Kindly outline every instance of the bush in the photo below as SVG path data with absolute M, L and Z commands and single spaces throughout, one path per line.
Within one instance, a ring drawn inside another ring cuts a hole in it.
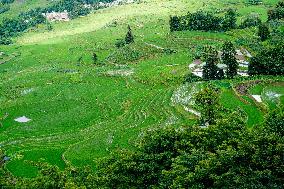
M 197 81 L 202 81 L 202 78 L 199 77 L 191 73 L 190 73 L 186 75 L 185 75 L 184 79 L 184 83 L 189 82 L 187 83 L 199 82 Z
M 244 19 L 239 27 L 242 29 L 250 27 L 254 27 L 260 25 L 261 23 L 261 19 L 260 19 L 258 14 L 252 14 L 250 15 Z
M 115 45 L 117 48 L 120 48 L 125 46 L 126 45 L 125 40 L 121 39 L 117 39 Z
M 122 63 L 131 62 L 139 59 L 142 55 L 143 54 L 134 47 L 130 45 L 127 45 L 123 47 L 118 49 L 107 58 L 107 60 L 116 63 Z

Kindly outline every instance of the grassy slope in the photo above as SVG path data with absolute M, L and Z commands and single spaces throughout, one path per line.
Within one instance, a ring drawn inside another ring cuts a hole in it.
M 10 10 L 4 13 L 0 14 L 0 21 L 1 23 L 4 18 L 11 18 L 15 17 L 21 12 L 25 12 L 32 9 L 40 7 L 46 7 L 54 3 L 59 0 L 52 0 L 54 1 L 48 0 L 16 0 L 11 4 L 10 5 Z
M 30 165 L 24 160 L 39 161 L 46 161 L 64 168 L 64 161 L 76 165 L 95 165 L 94 158 L 107 155 L 110 151 L 120 147 L 132 147 L 133 141 L 143 129 L 170 124 L 174 120 L 174 125 L 189 124 L 186 113 L 171 105 L 171 95 L 181 82 L 183 74 L 187 71 L 188 64 L 192 61 L 190 48 L 197 44 L 213 44 L 220 46 L 224 40 L 232 39 L 230 35 L 223 34 L 196 32 L 178 32 L 168 35 L 168 21 L 169 15 L 182 14 L 202 8 L 207 9 L 212 6 L 217 6 L 216 1 L 174 0 L 150 0 L 139 4 L 125 5 L 101 10 L 88 16 L 65 23 L 54 23 L 54 31 L 47 32 L 43 26 L 28 32 L 16 39 L 16 45 L 1 47 L 4 51 L 11 54 L 16 52 L 22 55 L 0 66 L 0 112 L 8 112 L 9 116 L 4 122 L 4 127 L 0 129 L 0 141 L 13 159 L 7 166 L 16 176 L 32 176 L 36 175 L 36 169 Z M 103 66 L 93 66 L 91 57 L 93 52 L 97 52 L 100 62 L 116 50 L 113 44 L 117 38 L 124 37 L 127 24 L 131 24 L 135 37 L 136 43 L 132 46 L 145 54 L 139 59 L 126 65 L 117 65 L 107 64 Z M 162 47 L 175 49 L 178 53 L 170 55 L 159 52 L 145 44 L 145 42 L 154 44 Z M 107 73 L 114 70 L 133 70 L 134 74 L 130 76 L 119 76 L 111 77 Z M 247 107 L 235 98 L 236 103 L 245 109 L 250 116 L 259 111 L 255 106 Z M 12 119 L 24 115 L 32 119 L 29 123 L 21 124 L 17 123 Z M 225 101 L 235 95 L 229 89 L 223 94 L 231 96 L 225 99 L 224 104 L 228 106 L 235 106 Z M 250 126 L 261 120 L 261 116 L 255 116 L 257 120 L 248 121 Z M 107 27 L 115 21 L 119 24 L 115 27 Z M 82 56 L 82 63 L 77 62 Z M 31 91 L 24 95 L 25 91 Z

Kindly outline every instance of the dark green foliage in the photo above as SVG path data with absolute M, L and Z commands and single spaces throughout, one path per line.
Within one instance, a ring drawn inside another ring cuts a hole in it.
M 0 37 L 0 44 L 3 45 L 8 45 L 12 43 L 12 40 L 9 38 L 4 37 Z
M 190 73 L 186 75 L 184 79 L 184 83 L 185 82 L 191 83 L 201 81 L 203 80 L 199 77 L 191 73 Z
M 260 52 L 255 56 L 252 58 L 248 68 L 248 71 L 249 75 L 283 75 L 284 73 L 284 45 L 282 44 L 277 45 L 277 46 L 265 49 Z
M 214 88 L 211 86 L 205 88 L 204 89 L 196 94 L 195 98 L 195 102 L 198 107 L 199 108 L 201 113 L 201 117 L 200 120 L 202 125 L 210 125 L 215 124 L 218 117 L 219 117 L 220 111 L 220 96 L 218 90 Z
M 220 30 L 221 26 L 222 18 L 216 16 L 211 13 L 202 11 L 200 11 L 193 13 L 189 13 L 186 18 L 188 18 L 188 29 L 191 30 L 197 30 L 212 31 L 216 31 Z
M 0 14 L 4 13 L 10 10 L 10 6 L 8 5 L 4 5 L 0 4 Z
M 127 33 L 125 37 L 125 42 L 126 44 L 130 44 L 134 42 L 134 37 L 132 33 L 131 27 L 128 25 L 128 29 Z
M 102 177 L 99 176 L 99 184 L 101 187 L 112 188 L 151 188 L 155 186 L 162 182 L 162 171 L 169 170 L 172 163 L 172 158 L 175 158 L 178 152 L 174 142 L 179 141 L 179 134 L 173 129 L 167 128 L 169 129 L 157 129 L 147 132 L 144 137 L 139 144 L 139 152 L 122 151 L 118 151 L 113 154 L 111 158 L 107 158 L 101 162 L 99 169 L 98 175 L 106 175 Z
M 96 53 L 94 52 L 92 55 L 93 63 L 96 64 L 98 60 L 98 57 Z
M 181 22 L 180 24 L 181 20 L 180 17 L 176 16 L 171 16 L 169 21 L 170 29 L 171 32 L 176 31 L 180 31 L 181 29 Z
M 126 45 L 126 46 L 120 48 L 115 51 L 107 57 L 107 60 L 114 63 L 122 63 L 133 62 L 137 60 L 143 56 L 143 52 L 142 52 L 137 48 L 134 46 L 130 45 Z
M 269 26 L 268 28 L 267 24 L 260 24 L 258 27 L 258 36 L 260 37 L 261 41 L 264 41 L 268 39 L 270 35 Z
M 206 46 L 203 53 L 203 58 L 204 58 L 206 63 L 203 67 L 203 79 L 205 80 L 209 80 L 222 79 L 222 72 L 220 73 L 219 74 L 220 70 L 217 66 L 219 60 L 218 58 L 218 54 L 217 50 L 214 47 L 210 46 Z
M 223 63 L 227 65 L 227 69 L 226 74 L 228 78 L 232 78 L 237 75 L 238 63 L 235 56 L 236 55 L 236 51 L 234 45 L 230 42 L 226 42 L 223 44 L 222 51 L 222 59 Z
M 0 2 L 3 4 L 10 4 L 14 2 L 16 0 L 1 0 Z
M 35 9 L 25 13 L 21 13 L 17 18 L 13 19 L 7 19 L 3 20 L 2 25 L 1 23 L 0 34 L 1 38 L 8 38 L 16 35 L 21 32 L 25 31 L 27 28 L 35 26 L 38 24 L 45 22 L 45 18 L 41 15 L 40 10 L 41 9 Z
M 0 167 L 1 169 L 4 164 L 4 159 L 5 155 L 3 151 L 0 149 Z
M 224 70 L 220 68 L 218 68 L 216 76 L 217 81 L 218 80 L 220 80 L 225 78 Z
M 222 27 L 224 31 L 230 30 L 231 29 L 235 29 L 237 26 L 236 22 L 237 20 L 237 15 L 235 10 L 231 9 L 229 9 L 226 13 L 222 22 Z
M 239 27 L 242 29 L 244 28 L 253 27 L 257 26 L 261 24 L 261 20 L 257 14 L 252 14 L 250 15 L 244 19 Z
M 138 152 L 118 152 L 111 157 L 106 159 L 99 169 L 98 180 L 102 188 L 177 188 L 280 188 L 284 185 L 283 174 L 283 165 L 282 161 L 283 151 L 283 137 L 278 136 L 264 128 L 272 127 L 267 124 L 258 129 L 248 130 L 245 125 L 242 116 L 243 113 L 237 111 L 229 114 L 217 120 L 215 125 L 211 125 L 206 129 L 202 129 L 198 127 L 189 127 L 178 130 L 170 129 L 159 129 L 149 132 L 142 141 L 142 145 L 138 146 Z
M 201 189 L 212 188 L 282 188 L 284 183 L 283 174 L 284 167 L 283 160 L 284 143 L 283 132 L 283 107 L 279 107 L 275 112 L 270 113 L 262 126 L 248 129 L 245 124 L 244 113 L 240 111 L 224 113 L 219 107 L 218 98 L 218 92 L 211 88 L 207 88 L 202 92 L 202 100 L 198 103 L 203 103 L 204 111 L 209 108 L 213 116 L 217 111 L 220 116 L 215 116 L 214 124 L 206 128 L 201 128 L 197 126 L 183 127 L 179 129 L 167 127 L 152 129 L 145 133 L 138 143 L 135 151 L 119 150 L 109 156 L 99 161 L 96 173 L 87 168 L 82 169 L 68 168 L 61 172 L 57 167 L 52 167 L 45 164 L 38 165 L 41 171 L 38 177 L 30 179 L 13 178 L 9 173 L 1 168 L 0 186 L 8 188 L 142 188 L 201 188 Z
M 62 12 L 66 10 L 67 10 L 71 18 L 75 18 L 79 16 L 83 16 L 88 14 L 90 13 L 90 9 L 84 7 L 85 1 L 79 0 L 62 0 L 46 8 L 37 8 L 27 11 L 29 12 L 20 13 L 16 18 L 12 19 L 5 19 L 0 26 L 0 32 L 1 44 L 11 44 L 6 41 L 12 41 L 10 40 L 5 40 L 7 39 L 15 36 L 29 28 L 36 26 L 45 22 L 46 22 L 46 20 L 42 13 L 51 12 L 53 11 L 58 12 Z M 92 0 L 88 2 L 93 4 L 99 2 L 96 0 Z M 114 0 L 105 0 L 106 2 L 110 2 Z M 48 29 L 52 29 L 49 26 Z
M 269 131 L 267 132 L 272 132 L 276 134 L 282 136 L 280 137 L 284 137 L 284 108 L 282 104 L 282 107 L 279 107 L 275 110 L 271 112 L 266 116 L 265 123 L 267 127 L 263 129 L 265 129 Z
M 248 4 L 253 5 L 257 5 L 262 3 L 262 0 L 247 0 L 248 2 Z
M 268 10 L 268 20 L 274 20 L 283 19 L 284 17 L 284 1 L 282 0 L 283 1 L 279 1 L 277 5 L 272 9 Z
M 120 48 L 125 46 L 126 45 L 125 40 L 121 39 L 117 39 L 115 45 L 117 48 Z
M 49 7 L 42 10 L 42 12 L 51 12 L 53 11 L 58 12 L 62 12 L 66 10 L 71 18 L 75 18 L 79 16 L 83 16 L 88 14 L 90 13 L 90 9 L 84 7 L 85 2 L 80 0 L 62 0 Z
M 210 12 L 203 11 L 199 11 L 192 13 L 188 13 L 187 15 L 183 16 L 171 16 L 170 19 L 169 23 L 170 27 L 170 31 L 194 30 L 213 31 L 225 31 L 236 28 L 236 14 L 235 10 L 231 9 L 229 9 L 225 15 L 224 17 L 219 17 Z

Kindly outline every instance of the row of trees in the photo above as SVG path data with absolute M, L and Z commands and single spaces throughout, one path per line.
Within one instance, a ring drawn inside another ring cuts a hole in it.
M 37 188 L 201 188 L 283 188 L 284 182 L 283 166 L 284 136 L 284 108 L 280 107 L 267 115 L 264 123 L 256 127 L 248 129 L 245 122 L 246 118 L 244 112 L 237 110 L 232 112 L 221 107 L 219 90 L 209 86 L 196 95 L 196 102 L 200 105 L 201 115 L 200 123 L 195 126 L 178 128 L 172 127 L 166 127 L 149 130 L 137 143 L 136 151 L 119 149 L 110 156 L 99 161 L 96 173 L 89 169 L 68 168 L 61 172 L 58 168 L 45 165 L 39 165 L 40 173 L 36 178 L 28 179 L 14 178 L 6 171 L 0 179 L 0 187 Z M 204 122 L 208 124 L 208 128 L 201 128 Z
M 226 31 L 232 29 L 239 28 L 241 29 L 249 27 L 253 27 L 261 25 L 261 20 L 258 14 L 251 14 L 244 18 L 238 27 L 236 23 L 237 19 L 237 15 L 235 10 L 229 9 L 223 17 L 216 16 L 212 13 L 204 11 L 198 11 L 194 13 L 189 13 L 184 16 L 171 16 L 169 23 L 170 27 L 170 31 L 196 30 L 213 31 Z M 284 1 L 280 1 L 274 8 L 268 11 L 268 21 L 273 20 L 278 20 L 284 18 Z M 251 4 L 258 4 L 262 2 L 254 0 L 249 2 Z
M 224 69 L 218 68 L 217 64 L 221 61 L 219 61 L 218 52 L 214 47 L 210 46 L 206 46 L 203 51 L 202 56 L 204 60 L 206 63 L 204 67 L 203 68 L 203 79 L 208 80 L 224 79 L 226 73 L 227 78 L 232 78 L 237 75 L 238 65 L 238 64 L 237 60 L 235 56 L 236 54 L 236 50 L 234 46 L 231 42 L 228 41 L 223 44 L 222 48 L 221 57 L 222 63 L 227 65 L 226 72 L 224 75 Z
M 170 27 L 170 31 L 192 30 L 196 30 L 215 31 L 226 31 L 231 29 L 236 28 L 236 13 L 233 9 L 229 9 L 226 13 L 224 17 L 219 17 L 209 12 L 202 11 L 198 11 L 194 13 L 188 13 L 187 15 L 183 16 L 171 16 L 169 21 Z
M 248 67 L 248 75 L 284 75 L 284 44 L 279 44 L 271 47 L 265 48 L 255 56 L 251 58 L 250 63 Z M 223 70 L 217 67 L 218 61 L 219 63 L 218 53 L 214 47 L 208 46 L 204 51 L 203 56 L 206 63 L 203 69 L 203 79 L 208 80 L 224 79 L 224 74 Z M 223 44 L 221 57 L 223 63 L 227 65 L 226 74 L 227 78 L 232 78 L 236 76 L 238 68 L 238 63 L 235 56 L 236 54 L 236 50 L 231 42 L 226 42 Z

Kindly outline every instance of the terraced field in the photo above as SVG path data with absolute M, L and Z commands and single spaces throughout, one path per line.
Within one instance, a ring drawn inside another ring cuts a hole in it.
M 195 122 L 197 115 L 187 110 L 192 108 L 185 99 L 173 100 L 175 94 L 182 88 L 185 94 L 192 92 L 192 84 L 183 84 L 185 74 L 189 73 L 188 66 L 193 60 L 192 47 L 202 44 L 213 44 L 220 47 L 225 40 L 234 40 L 237 36 L 230 33 L 181 32 L 169 33 L 168 24 L 169 15 L 178 14 L 183 14 L 187 12 L 217 6 L 217 1 L 171 0 L 154 0 L 128 5 L 124 5 L 100 10 L 85 17 L 76 19 L 66 23 L 53 23 L 54 30 L 49 32 L 42 26 L 15 39 L 16 43 L 9 46 L 1 46 L 1 51 L 13 58 L 0 65 L 0 114 L 8 113 L 0 130 L 0 146 L 6 150 L 11 160 L 6 166 L 15 176 L 32 177 L 37 174 L 37 169 L 30 162 L 45 161 L 58 166 L 62 169 L 68 164 L 79 166 L 88 165 L 95 167 L 96 158 L 107 156 L 111 151 L 120 148 L 135 148 L 135 140 L 143 134 L 143 130 L 156 127 L 190 125 Z M 241 81 L 225 81 L 213 83 L 221 88 L 223 93 L 221 97 L 223 105 L 229 108 L 241 108 L 247 113 L 248 119 L 247 124 L 251 127 L 262 121 L 265 110 L 251 98 L 250 94 L 265 94 L 267 90 L 283 94 L 283 82 L 280 77 L 280 82 L 274 85 L 256 86 L 244 97 L 248 102 L 242 101 L 240 95 L 236 93 L 233 86 Z M 135 37 L 135 44 L 130 45 L 132 49 L 139 51 L 141 55 L 135 59 L 116 62 L 110 61 L 110 55 L 118 54 L 114 44 L 116 39 L 124 37 L 128 23 L 132 27 Z M 14 119 L 22 116 L 28 117 L 32 121 L 25 123 L 17 123 Z M 97 52 L 99 65 L 93 64 L 92 52 Z M 174 49 L 176 52 L 172 54 L 164 53 L 160 48 Z M 270 107 L 272 101 L 264 99 L 264 103 Z M 248 13 L 242 8 L 240 17 Z M 230 4 L 230 6 L 244 6 L 240 4 Z M 283 104 L 283 95 L 279 101 Z M 229 1 L 221 1 L 225 4 Z

